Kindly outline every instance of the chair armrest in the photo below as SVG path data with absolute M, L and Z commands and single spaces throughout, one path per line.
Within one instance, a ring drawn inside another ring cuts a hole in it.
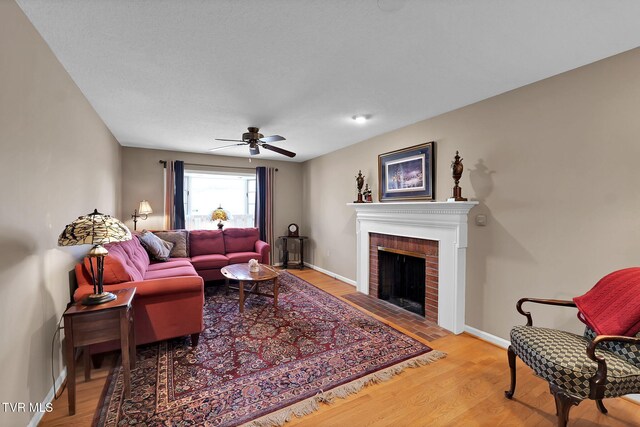
M 587 356 L 598 364 L 597 370 L 594 376 L 589 379 L 590 385 L 590 399 L 601 399 L 604 397 L 605 389 L 607 382 L 607 371 L 606 360 L 595 353 L 598 344 L 608 341 L 613 341 L 636 344 L 640 344 L 640 338 L 634 337 L 611 335 L 597 335 L 589 344 L 586 350 Z
M 526 326 L 532 326 L 533 324 L 531 313 L 523 310 L 522 307 L 523 303 L 527 302 L 531 302 L 540 304 L 557 306 L 572 307 L 576 307 L 576 305 L 573 301 L 567 300 L 544 299 L 530 298 L 522 298 L 517 302 L 516 307 L 517 311 L 521 314 L 527 318 L 527 322 Z

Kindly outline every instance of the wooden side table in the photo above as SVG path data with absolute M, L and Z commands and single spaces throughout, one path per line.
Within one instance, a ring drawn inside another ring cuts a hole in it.
M 120 340 L 126 397 L 130 397 L 131 388 L 130 384 L 131 378 L 130 370 L 135 367 L 135 343 L 132 300 L 135 294 L 136 288 L 114 291 L 117 299 L 100 305 L 87 306 L 77 303 L 68 308 L 64 314 L 64 326 L 66 346 L 67 379 L 69 410 L 69 415 L 75 415 L 75 397 L 76 392 L 75 375 L 75 348 L 87 346 L 107 341 Z M 84 351 L 84 360 L 85 380 L 90 380 L 90 366 L 87 347 Z
M 279 239 L 282 239 L 283 243 L 283 269 L 285 269 L 296 266 L 300 269 L 304 269 L 304 241 L 309 238 L 306 236 L 279 236 Z M 299 241 L 299 248 L 300 262 L 296 264 L 290 265 L 289 262 L 289 257 L 288 240 L 290 239 Z

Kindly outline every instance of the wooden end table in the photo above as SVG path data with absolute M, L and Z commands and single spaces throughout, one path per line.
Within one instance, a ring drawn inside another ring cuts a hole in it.
M 64 314 L 64 326 L 66 346 L 67 378 L 69 415 L 75 415 L 75 399 L 76 395 L 75 372 L 75 348 L 120 339 L 126 398 L 130 397 L 131 390 L 130 381 L 131 375 L 129 371 L 135 367 L 135 343 L 132 300 L 137 288 L 131 288 L 115 291 L 116 299 L 103 304 L 88 306 L 77 303 L 68 308 Z M 90 361 L 87 348 L 83 348 L 84 360 L 85 381 L 90 380 Z
M 304 242 L 309 238 L 306 236 L 279 236 L 278 238 L 282 240 L 283 244 L 283 258 L 282 260 L 284 269 L 295 267 L 299 268 L 300 270 L 304 269 Z M 299 263 L 293 264 L 289 263 L 289 258 L 290 252 L 288 248 L 289 247 L 288 242 L 290 240 L 297 240 L 300 259 Z
M 239 309 L 240 313 L 244 313 L 245 292 L 270 297 L 274 299 L 274 305 L 277 309 L 278 288 L 279 290 L 278 277 L 278 272 L 273 268 L 269 266 L 261 264 L 259 266 L 259 271 L 255 272 L 250 272 L 248 262 L 241 264 L 233 264 L 222 268 L 221 272 L 225 277 L 227 291 L 230 289 L 239 290 Z M 269 281 L 273 279 L 273 294 L 268 294 L 259 292 L 258 285 L 262 282 Z M 238 288 L 229 286 L 229 280 L 235 280 L 239 282 Z M 247 291 L 244 288 L 245 283 L 253 284 Z

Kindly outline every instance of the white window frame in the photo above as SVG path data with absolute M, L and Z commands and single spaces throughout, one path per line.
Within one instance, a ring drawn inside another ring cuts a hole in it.
M 257 178 L 255 172 L 235 170 L 234 171 L 210 169 L 211 170 L 196 169 L 185 167 L 184 180 L 184 196 L 185 222 L 185 227 L 190 226 L 190 208 L 192 203 L 191 194 L 191 180 L 193 179 L 193 175 L 212 175 L 216 176 L 225 175 L 244 178 L 244 208 L 248 215 L 253 216 L 255 223 L 255 208 L 253 212 L 249 212 L 249 207 L 253 203 L 255 207 L 255 192 L 253 192 L 254 196 L 254 201 L 251 203 L 249 199 L 249 182 L 255 182 Z M 216 229 L 215 222 L 211 222 L 211 224 L 207 224 L 207 229 Z M 254 224 L 244 224 L 244 226 L 254 226 Z

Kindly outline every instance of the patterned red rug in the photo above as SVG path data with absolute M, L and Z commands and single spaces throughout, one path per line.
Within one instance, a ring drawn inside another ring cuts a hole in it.
M 278 311 L 273 308 L 273 300 L 253 295 L 247 298 L 244 315 L 239 315 L 237 293 L 226 296 L 223 289 L 209 287 L 206 292 L 205 315 L 205 328 L 196 351 L 190 348 L 188 339 L 177 339 L 138 347 L 136 369 L 132 371 L 132 393 L 130 399 L 124 399 L 122 375 L 119 365 L 110 374 L 93 424 L 100 426 L 143 425 L 188 426 L 192 425 L 231 426 L 247 423 L 258 426 L 282 425 L 293 415 L 301 416 L 316 410 L 320 402 L 330 403 L 335 397 L 343 397 L 356 392 L 366 385 L 387 379 L 409 367 L 424 365 L 445 355 L 371 317 L 333 296 L 286 272 L 281 272 Z

